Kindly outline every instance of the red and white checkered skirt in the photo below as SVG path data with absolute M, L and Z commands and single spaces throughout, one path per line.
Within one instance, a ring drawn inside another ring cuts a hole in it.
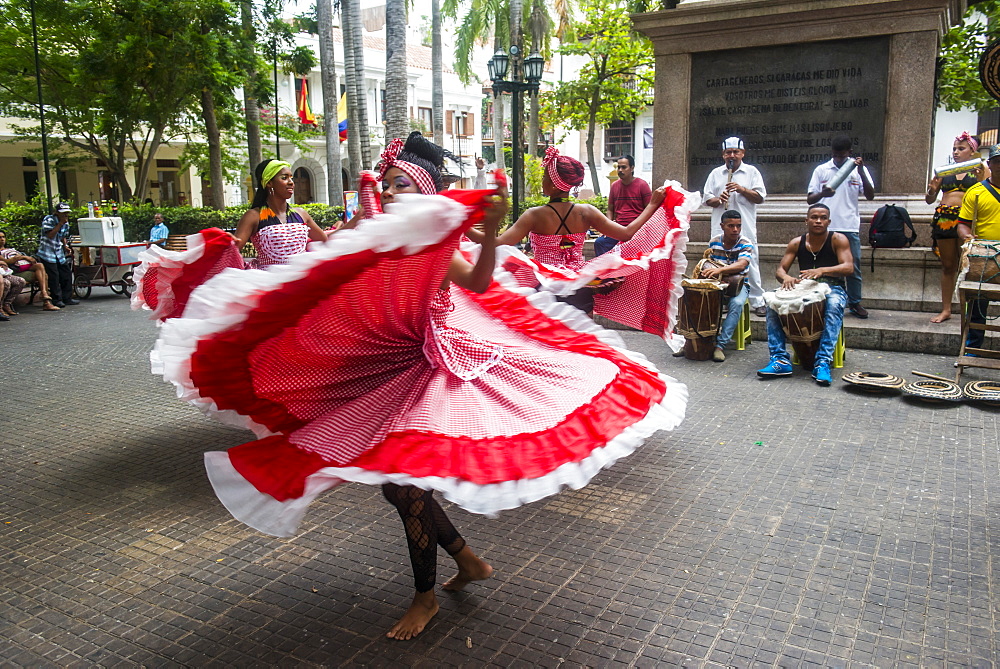
M 502 273 L 483 295 L 454 288 L 439 290 L 463 232 L 480 218 L 488 191 L 458 191 L 436 196 L 398 196 L 398 204 L 354 230 L 339 232 L 326 243 L 266 272 L 247 270 L 240 278 L 223 274 L 196 291 L 183 318 L 166 321 L 154 353 L 166 378 L 178 386 L 179 394 L 215 416 L 253 429 L 260 438 L 224 452 L 206 453 L 206 465 L 216 493 L 235 517 L 260 530 L 281 536 L 293 534 L 309 501 L 344 480 L 376 484 L 392 482 L 441 491 L 446 498 L 476 513 L 492 513 L 552 495 L 566 486 L 583 487 L 601 468 L 632 452 L 656 429 L 672 429 L 684 417 L 686 387 L 658 373 L 642 356 L 623 349 L 619 338 L 547 294 L 519 288 Z

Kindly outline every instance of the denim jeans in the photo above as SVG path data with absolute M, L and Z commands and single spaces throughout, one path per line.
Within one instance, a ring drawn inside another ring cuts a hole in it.
M 853 274 L 846 277 L 847 293 L 847 303 L 851 306 L 858 304 L 862 301 L 861 247 L 860 236 L 858 232 L 840 232 L 848 238 L 853 259 L 854 266 L 854 270 Z
M 716 347 L 724 349 L 731 340 L 742 314 L 743 307 L 749 296 L 749 285 L 745 282 L 737 295 L 728 299 L 728 312 L 720 328 L 716 341 Z
M 815 357 L 815 364 L 825 363 L 831 366 L 834 350 L 842 325 L 845 306 L 847 302 L 847 295 L 843 288 L 833 287 L 826 300 L 823 331 Z M 771 360 L 780 360 L 788 363 L 790 359 L 786 347 L 786 336 L 777 313 L 769 307 L 766 314 L 767 323 L 768 345 Z
M 987 322 L 987 313 L 990 301 L 985 299 L 977 299 L 969 302 L 969 321 L 973 323 L 984 324 Z M 974 348 L 982 348 L 985 340 L 985 331 L 969 329 L 966 341 L 966 346 Z
M 594 244 L 595 257 L 606 253 L 619 243 L 619 241 L 607 236 L 601 235 L 595 239 Z

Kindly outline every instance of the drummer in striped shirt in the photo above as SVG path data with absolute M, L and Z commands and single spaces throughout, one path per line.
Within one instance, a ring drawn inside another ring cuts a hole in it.
M 749 296 L 749 286 L 745 280 L 753 257 L 754 247 L 748 238 L 742 235 L 742 220 L 740 212 L 733 210 L 726 210 L 721 217 L 722 234 L 713 238 L 709 243 L 710 259 L 722 266 L 703 269 L 700 277 L 724 281 L 736 281 L 730 277 L 739 277 L 739 286 L 734 297 L 728 298 L 728 311 L 716 339 L 716 346 L 712 358 L 714 362 L 721 362 L 725 360 L 724 348 L 731 340 L 739 321 L 744 306 Z

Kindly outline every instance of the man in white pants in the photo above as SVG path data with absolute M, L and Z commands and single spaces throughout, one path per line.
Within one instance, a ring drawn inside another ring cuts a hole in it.
M 761 174 L 757 168 L 744 162 L 745 149 L 743 141 L 737 137 L 730 137 L 723 142 L 723 164 L 713 170 L 709 175 L 704 188 L 704 204 L 712 207 L 711 238 L 722 235 L 721 216 L 727 210 L 737 210 L 742 218 L 742 235 L 752 243 L 754 251 L 748 274 L 749 296 L 750 305 L 757 316 L 766 315 L 759 266 L 759 255 L 756 224 L 756 209 L 764 200 L 767 194 Z

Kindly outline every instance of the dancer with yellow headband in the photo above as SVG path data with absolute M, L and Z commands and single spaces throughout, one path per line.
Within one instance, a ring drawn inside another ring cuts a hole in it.
M 248 262 L 248 267 L 261 268 L 276 264 L 284 264 L 292 256 L 305 250 L 309 241 L 326 241 L 327 235 L 303 209 L 289 207 L 288 203 L 294 192 L 293 174 L 289 163 L 277 160 L 265 160 L 254 169 L 257 188 L 250 208 L 241 218 L 236 231 L 237 248 L 241 250 L 248 240 L 252 242 L 257 252 L 257 257 Z
M 287 263 L 294 255 L 305 252 L 309 241 L 324 242 L 328 237 L 304 210 L 289 207 L 288 202 L 294 192 L 294 182 L 289 163 L 278 160 L 265 160 L 256 167 L 254 174 L 257 186 L 250 209 L 241 217 L 234 235 L 217 228 L 208 228 L 186 238 L 186 251 L 172 252 L 155 246 L 140 254 L 141 265 L 134 271 L 137 288 L 132 297 L 132 308 L 150 311 L 152 317 L 160 321 L 181 316 L 194 290 L 225 269 L 262 269 Z M 246 262 L 240 253 L 249 240 L 256 248 L 256 257 Z

